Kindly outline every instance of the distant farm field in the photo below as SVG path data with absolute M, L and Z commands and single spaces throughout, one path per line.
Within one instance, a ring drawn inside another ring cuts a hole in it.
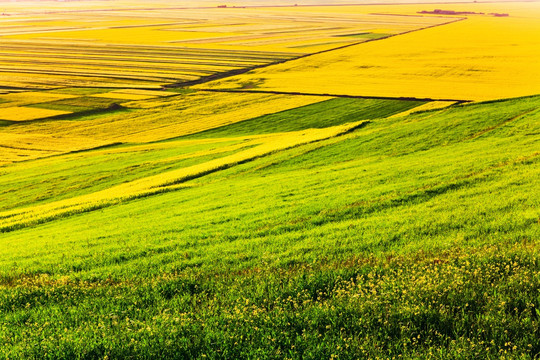
M 455 100 L 488 100 L 537 94 L 540 90 L 540 39 L 537 35 L 540 31 L 540 7 L 537 2 L 525 5 L 511 4 L 502 6 L 481 4 L 456 5 L 456 11 L 467 9 L 474 12 L 486 12 L 486 15 L 471 15 L 466 18 L 454 16 L 453 23 L 407 34 L 320 54 L 251 72 L 211 83 L 200 85 L 200 88 L 295 92 L 318 94 L 332 94 L 386 97 L 408 97 Z M 406 16 L 427 16 L 415 13 L 420 9 L 430 8 L 427 4 L 403 7 Z M 509 17 L 487 16 L 489 12 L 499 13 L 502 9 L 510 13 Z M 394 10 L 399 14 L 399 6 Z M 455 9 L 451 5 L 444 8 Z
M 216 75 L 287 60 L 307 54 L 382 37 L 445 23 L 449 19 L 410 17 L 397 18 L 390 16 L 366 13 L 360 8 L 352 12 L 345 9 L 328 16 L 324 8 L 314 13 L 293 10 L 285 13 L 279 8 L 246 8 L 224 9 L 220 8 L 174 7 L 166 3 L 158 3 L 143 11 L 137 6 L 121 6 L 115 10 L 96 8 L 66 11 L 34 11 L 22 16 L 17 16 L 24 8 L 14 9 L 11 16 L 4 16 L 0 33 L 3 51 L 0 55 L 0 86 L 39 89 L 61 86 L 81 86 L 157 88 L 165 84 L 188 83 Z

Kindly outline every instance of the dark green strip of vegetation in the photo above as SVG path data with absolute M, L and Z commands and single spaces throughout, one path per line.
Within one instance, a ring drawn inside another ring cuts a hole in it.
M 5 120 L 0 120 L 0 126 L 8 126 L 13 124 L 17 122 Z
M 187 136 L 186 138 L 207 138 L 237 136 L 302 130 L 310 128 L 324 128 L 362 120 L 387 117 L 411 109 L 426 102 L 420 101 L 413 101 L 343 98 L 336 98 L 272 114 L 262 116 Z
M 46 92 L 55 93 L 65 94 L 82 95 L 89 95 L 102 93 L 107 92 L 115 89 L 109 88 L 59 88 L 57 89 L 49 90 Z
M 67 110 L 69 107 L 73 107 L 89 109 L 103 109 L 107 108 L 113 104 L 116 104 L 123 101 L 125 102 L 130 100 L 124 100 L 107 98 L 86 96 L 81 97 L 64 99 L 48 102 L 36 104 L 32 104 L 31 106 L 36 107 L 55 110 L 57 109 L 61 110 L 64 106 Z

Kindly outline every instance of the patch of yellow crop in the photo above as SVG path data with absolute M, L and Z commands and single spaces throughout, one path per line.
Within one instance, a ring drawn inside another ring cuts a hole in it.
M 34 88 L 51 88 L 57 86 L 102 86 L 122 88 L 128 86 L 147 87 L 194 80 L 217 73 L 289 59 L 302 55 L 368 40 L 353 34 L 372 32 L 380 28 L 388 29 L 386 33 L 393 34 L 425 27 L 447 21 L 443 18 L 406 16 L 402 17 L 374 14 L 366 7 L 312 7 L 310 11 L 302 7 L 251 7 L 230 9 L 200 8 L 200 4 L 191 3 L 188 7 L 171 9 L 170 5 L 152 3 L 152 11 L 139 11 L 141 7 L 129 2 L 115 1 L 114 12 L 96 6 L 88 6 L 92 11 L 78 11 L 73 2 L 58 2 L 46 5 L 42 2 L 26 2 L 2 10 L 18 9 L 17 16 L 4 17 L 0 29 L 2 48 L 0 55 L 0 85 Z M 80 4 L 81 9 L 88 7 Z
M 93 75 L 90 73 L 73 75 L 75 74 L 50 75 L 49 71 L 45 72 L 29 73 L 13 70 L 13 72 L 5 72 L 0 74 L 0 86 L 11 87 L 23 87 L 27 89 L 39 90 L 46 89 L 52 89 L 60 87 L 70 87 L 74 86 L 81 87 L 95 87 L 118 88 L 124 88 L 128 87 L 135 88 L 152 88 L 159 89 L 168 82 L 164 81 L 160 82 L 159 79 L 155 79 L 151 82 L 147 81 L 123 79 L 119 79 L 112 77 L 104 77 Z M 190 80 L 196 79 L 198 77 L 185 77 Z M 0 103 L 0 107 L 5 104 Z
M 452 101 L 432 101 L 416 107 L 397 114 L 390 116 L 390 118 L 393 118 L 405 116 L 418 112 L 423 111 L 437 110 L 445 108 L 457 103 L 458 102 Z
M 112 98 L 110 99 L 132 100 L 143 100 L 157 97 L 153 95 L 132 94 L 120 92 L 109 92 L 107 93 L 103 93 L 90 95 L 91 97 Z
M 6 132 L 23 132 L 27 133 L 97 138 L 105 141 L 128 142 L 148 142 L 166 139 L 186 135 L 237 122 L 330 99 L 323 96 L 301 96 L 249 93 L 228 93 L 206 92 L 201 91 L 172 97 L 167 97 L 151 100 L 163 102 L 158 111 L 151 109 L 141 109 L 127 114 L 121 113 L 87 120 L 71 121 L 56 121 L 45 124 L 28 124 L 22 128 L 6 128 Z
M 0 162 L 4 163 L 51 155 L 51 150 L 61 153 L 104 145 L 115 142 L 124 142 L 139 143 L 150 142 L 182 136 L 280 111 L 311 104 L 329 99 L 322 96 L 296 96 L 271 94 L 195 92 L 193 93 L 127 103 L 131 108 L 140 103 L 153 102 L 160 107 L 159 112 L 152 108 L 131 111 L 129 114 L 121 113 L 76 121 L 60 120 L 23 123 L 3 128 L 0 138 L 0 146 L 21 148 L 21 153 L 33 152 L 31 156 L 18 157 L 16 152 L 4 150 L 0 151 Z M 17 143 L 26 144 L 18 147 Z
M 0 142 L 2 146 L 35 150 L 39 150 L 55 152 L 62 152 L 68 150 L 78 150 L 97 147 L 109 144 L 107 142 L 86 137 L 85 138 L 77 137 L 65 137 L 53 135 L 30 134 L 20 133 L 3 133 L 0 134 Z
M 131 199 L 189 186 L 182 183 L 190 179 L 233 166 L 240 163 L 278 151 L 301 145 L 326 139 L 346 133 L 362 124 L 362 121 L 323 129 L 315 129 L 263 136 L 253 140 L 254 147 L 217 159 L 200 164 L 151 176 L 112 187 L 108 189 L 91 194 L 79 196 L 69 199 L 23 209 L 19 209 L 0 213 L 0 229 L 7 230 L 27 225 L 36 224 L 77 213 L 89 211 L 103 207 L 113 205 Z M 244 146 L 250 144 L 245 142 Z
M 110 142 L 98 140 L 87 137 L 84 138 L 71 136 L 67 137 L 51 135 L 16 133 L 0 132 L 0 164 L 5 164 L 25 160 L 35 159 L 67 152 L 94 148 L 110 144 Z
M 119 28 L 97 29 L 87 29 L 55 32 L 53 36 L 58 39 L 68 39 L 72 40 L 83 39 L 87 39 L 107 43 L 118 44 L 155 45 L 161 43 L 165 43 L 173 41 L 182 41 L 196 39 L 222 37 L 224 33 L 211 33 L 199 31 L 185 31 L 181 32 L 175 31 L 164 31 L 152 26 L 153 27 L 133 27 Z M 36 38 L 36 33 L 29 33 L 25 34 L 11 35 L 6 36 L 7 38 L 20 39 L 31 39 Z M 241 35 L 239 34 L 230 34 L 233 35 Z
M 482 4 L 481 10 L 500 13 L 510 12 L 510 17 L 470 16 L 464 20 L 453 23 L 311 56 L 256 70 L 234 77 L 198 86 L 200 88 L 225 89 L 240 89 L 246 83 L 255 82 L 258 90 L 328 94 L 338 94 L 368 96 L 428 98 L 442 100 L 473 100 L 477 101 L 540 94 L 540 7 L 540 3 L 514 3 L 510 4 Z M 427 5 L 416 5 L 417 10 L 425 9 Z M 517 16 L 512 16 L 512 9 L 516 10 Z M 475 10 L 473 3 L 469 8 Z
M 160 109 L 159 115 L 152 110 L 146 115 L 141 115 L 135 123 L 132 119 L 125 121 L 123 134 L 118 134 L 117 130 L 111 129 L 110 133 L 111 139 L 124 142 L 146 142 L 153 141 L 191 134 L 268 114 L 286 110 L 330 99 L 328 97 L 296 96 L 268 94 L 252 94 L 214 93 L 200 92 L 183 96 L 180 100 L 177 96 L 166 106 Z
M 44 109 L 25 107 L 10 107 L 6 108 L 0 108 L 0 120 L 19 121 L 24 121 L 40 119 L 61 115 L 69 114 L 72 112 L 68 111 L 54 110 Z
M 53 101 L 78 97 L 78 95 L 74 95 L 57 93 L 48 93 L 36 91 L 26 91 L 22 92 L 18 92 L 0 95 L 0 99 L 6 102 L 0 103 L 0 107 L 9 107 L 41 103 Z
M 24 161 L 33 159 L 40 158 L 52 155 L 52 153 L 48 151 L 27 149 L 22 149 L 18 147 L 7 147 L 0 144 L 0 166 L 11 163 L 20 161 Z
M 145 95 L 154 97 L 156 96 L 161 97 L 165 97 L 175 95 L 177 94 L 173 92 L 162 91 L 156 90 L 134 89 L 121 89 L 119 90 L 115 90 L 110 93 L 114 93 L 128 94 L 141 95 Z

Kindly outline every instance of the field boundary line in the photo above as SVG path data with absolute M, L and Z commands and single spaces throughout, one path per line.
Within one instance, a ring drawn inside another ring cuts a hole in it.
M 453 102 L 460 104 L 471 102 L 473 100 L 457 99 L 448 99 L 428 98 L 406 97 L 396 97 L 374 96 L 351 95 L 341 94 L 316 93 L 298 92 L 293 92 L 269 90 L 253 90 L 231 89 L 210 89 L 196 88 L 197 91 L 219 92 L 234 93 L 258 93 L 282 95 L 314 96 L 341 98 L 373 99 L 378 100 L 391 100 L 414 101 L 436 101 Z

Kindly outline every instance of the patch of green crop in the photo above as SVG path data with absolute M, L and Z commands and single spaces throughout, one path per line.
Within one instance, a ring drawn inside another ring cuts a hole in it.
M 229 125 L 209 130 L 188 136 L 188 138 L 204 138 L 249 135 L 268 133 L 303 130 L 310 128 L 323 128 L 362 120 L 382 118 L 402 112 L 421 105 L 426 102 L 418 101 L 386 100 L 371 99 L 336 98 L 296 108 L 239 122 Z
M 85 119 L 89 116 L 106 113 L 110 114 L 129 110 L 119 105 L 117 99 L 110 99 L 98 97 L 87 97 L 83 96 L 83 97 L 64 99 L 51 102 L 34 104 L 28 106 L 39 108 L 54 110 L 70 111 L 72 113 L 53 117 L 56 119 L 73 120 L 78 120 Z
M 73 105 L 52 102 L 50 103 L 43 103 L 27 105 L 27 107 L 31 107 L 45 109 L 54 110 L 69 111 L 73 113 L 77 113 L 86 112 L 93 109 L 91 109 L 91 108 Z
M 105 109 L 118 102 L 118 99 L 111 99 L 107 98 L 86 96 L 82 96 L 82 97 L 63 99 L 52 102 L 37 104 L 32 105 L 38 107 L 47 106 L 51 106 L 58 105 L 82 107 L 88 109 Z
M 70 114 L 55 116 L 54 119 L 68 120 L 73 121 L 87 121 L 109 116 L 115 114 L 125 114 L 126 117 L 129 113 L 137 111 L 137 110 L 126 108 L 120 105 L 112 104 L 107 108 L 97 108 Z
M 216 149 L 223 146 L 239 143 L 241 141 L 231 141 L 214 144 L 191 144 L 185 145 L 179 141 L 177 147 L 158 149 L 141 148 L 127 144 L 113 148 L 120 151 L 104 152 L 100 149 L 79 152 L 59 157 L 55 157 L 37 160 L 23 169 L 18 169 L 17 164 L 3 166 L 0 181 L 0 201 L 3 205 L 4 210 L 54 201 L 99 191 L 124 182 L 158 174 L 164 171 L 172 170 L 197 164 L 230 154 L 227 152 L 211 155 L 188 157 L 182 160 L 175 157 L 200 151 Z M 17 191 L 17 198 L 11 195 Z
M 189 88 L 177 87 L 170 87 L 172 88 L 166 88 L 161 90 L 164 91 L 168 91 L 172 93 L 184 94 L 188 94 L 196 92 L 197 91 Z

